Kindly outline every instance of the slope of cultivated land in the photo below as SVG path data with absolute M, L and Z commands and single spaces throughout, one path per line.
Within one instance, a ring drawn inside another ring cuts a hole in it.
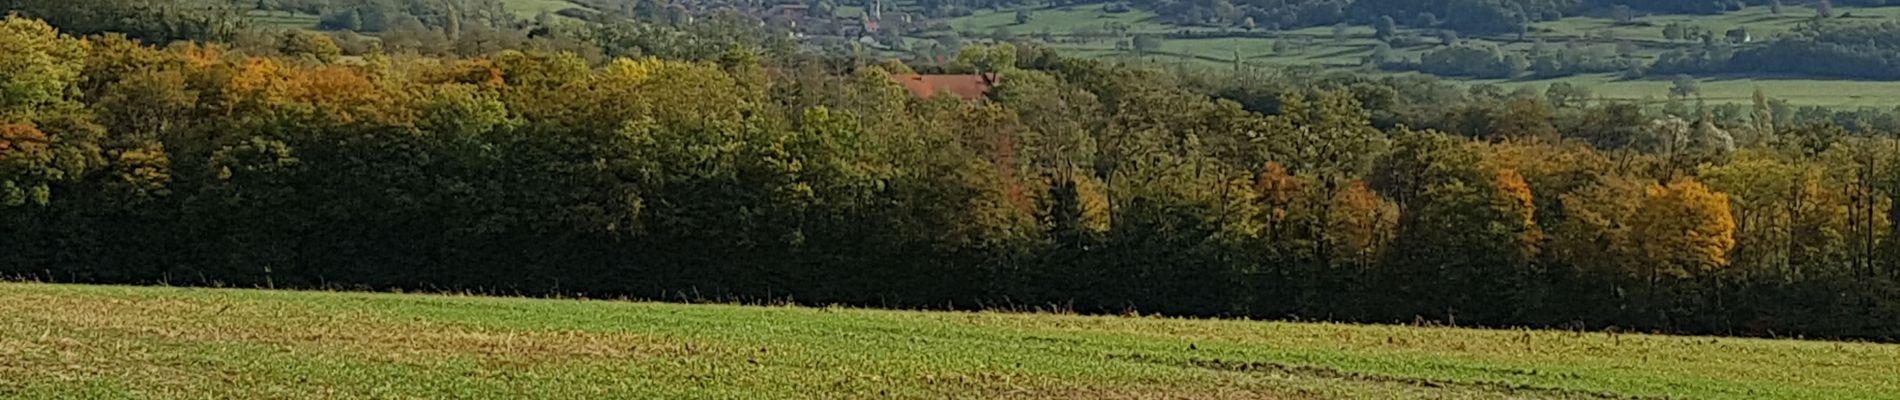
M 1900 345 L 1584 333 L 985 313 L 872 311 L 831 308 L 759 307 L 380 294 L 0 284 L 0 398 L 70 398 L 1047 398 L 1556 398 L 1875 399 L 1900 397 Z

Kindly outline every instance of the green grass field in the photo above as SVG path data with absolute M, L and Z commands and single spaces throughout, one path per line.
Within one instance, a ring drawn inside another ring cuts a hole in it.
M 0 398 L 201 398 L 1067 398 L 1071 399 L 1246 398 L 1500 398 L 1900 399 L 1900 345 L 1585 333 L 988 313 L 875 311 L 835 308 L 760 307 L 381 294 L 0 284 Z
M 533 18 L 542 11 L 546 11 L 551 13 L 570 8 L 578 8 L 581 6 L 562 0 L 503 0 L 502 3 L 505 10 L 522 18 Z
M 271 12 L 253 11 L 248 13 L 249 18 L 255 23 L 265 26 L 283 29 L 316 29 L 320 21 L 320 16 L 314 15 L 279 12 Z

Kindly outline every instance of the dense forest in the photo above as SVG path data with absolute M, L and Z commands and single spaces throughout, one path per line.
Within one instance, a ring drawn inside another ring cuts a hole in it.
M 0 27 L 0 275 L 53 281 L 422 290 L 683 300 L 785 301 L 924 308 L 1057 308 L 1088 312 L 1556 327 L 1892 340 L 1900 337 L 1900 252 L 1893 199 L 1900 194 L 1900 125 L 1891 113 L 1794 109 L 1761 94 L 1752 106 L 1699 106 L 1680 99 L 1659 110 L 1597 99 L 1570 85 L 1512 92 L 1481 85 L 1470 89 L 1414 77 L 1370 77 L 1297 70 L 1161 71 L 1073 58 L 1027 43 L 964 47 L 947 65 L 913 65 L 803 50 L 734 16 L 726 22 L 616 24 L 546 30 L 505 46 L 393 50 L 374 40 L 361 57 L 347 57 L 332 35 L 296 32 L 176 41 L 178 34 L 99 35 L 14 16 Z M 984 99 L 916 98 L 891 80 L 914 69 L 927 73 L 996 73 L 1000 83 Z

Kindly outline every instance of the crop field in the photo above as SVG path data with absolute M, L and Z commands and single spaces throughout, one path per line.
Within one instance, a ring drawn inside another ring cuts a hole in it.
M 29 399 L 112 398 L 915 398 L 1196 399 L 1471 398 L 1900 399 L 1900 345 L 1570 332 L 995 313 L 882 311 L 830 308 L 699 305 L 421 295 L 16 284 L 0 284 L 0 397 Z

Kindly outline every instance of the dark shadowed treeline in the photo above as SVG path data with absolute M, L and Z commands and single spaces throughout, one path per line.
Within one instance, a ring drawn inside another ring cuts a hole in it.
M 1396 24 L 1421 29 L 1447 29 L 1469 34 L 1514 34 L 1534 29 L 1532 23 L 1578 16 L 1604 17 L 1624 21 L 1652 13 L 1717 14 L 1738 10 L 1751 6 L 1772 6 L 1780 13 L 1781 6 L 1833 4 L 1844 6 L 1883 6 L 1896 4 L 1891 0 L 1716 0 L 1695 1 L 1673 0 L 1132 0 L 1125 3 L 1156 12 L 1161 19 L 1174 24 L 1203 26 L 1256 27 L 1277 30 L 1346 23 L 1371 25 L 1387 19 Z M 952 3 L 967 3 L 966 7 L 1009 8 L 1024 1 L 962 1 L 933 0 L 920 3 L 926 5 Z
M 1180 315 L 1644 329 L 1680 332 L 1891 339 L 1900 336 L 1900 248 L 1893 239 L 1893 197 L 1900 194 L 1900 142 L 1866 129 L 1778 125 L 1766 98 L 1751 112 L 1656 114 L 1631 105 L 1595 102 L 1568 89 L 1536 93 L 1462 92 L 1406 81 L 1240 73 L 1203 80 L 1066 58 L 1035 48 L 972 47 L 945 72 L 998 71 L 1004 84 L 985 101 L 913 98 L 878 67 L 737 45 L 701 62 L 637 57 L 594 64 L 567 53 L 506 51 L 477 59 L 371 55 L 358 60 L 310 55 L 267 57 L 217 45 L 180 44 L 161 49 L 114 37 L 73 39 L 39 22 L 15 18 L 0 27 L 0 274 L 57 281 L 480 291 L 667 299 L 770 299 L 901 307 L 1067 307 L 1086 312 L 1138 311 Z

